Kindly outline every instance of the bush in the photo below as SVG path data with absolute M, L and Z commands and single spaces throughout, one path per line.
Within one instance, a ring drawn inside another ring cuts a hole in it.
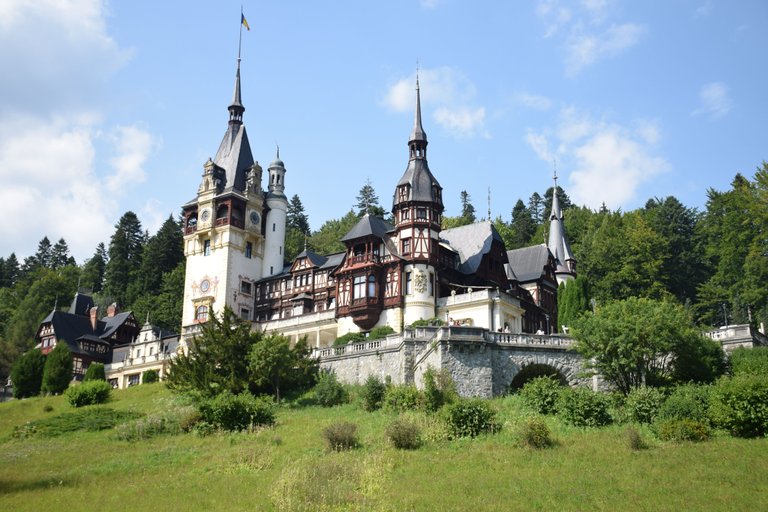
M 556 412 L 558 398 L 563 388 L 557 380 L 551 376 L 540 376 L 532 379 L 523 386 L 519 393 L 524 403 L 540 414 L 551 414 Z
M 15 398 L 22 398 L 40 395 L 45 364 L 45 357 L 40 350 L 33 349 L 20 356 L 14 363 L 11 370 L 11 379 L 13 383 L 13 393 Z
M 429 367 L 424 374 L 423 378 L 425 387 L 423 395 L 425 409 L 435 412 L 445 405 L 454 402 L 457 396 L 455 385 L 449 373 L 445 368 L 438 372 Z
M 59 340 L 52 351 L 46 357 L 44 368 L 41 391 L 46 394 L 58 395 L 67 389 L 72 378 L 73 366 L 72 356 L 67 344 L 64 340 Z
M 625 404 L 625 409 L 628 421 L 644 424 L 648 424 L 652 423 L 658 414 L 660 408 L 664 401 L 664 396 L 658 389 L 649 387 L 635 388 L 628 394 Z
M 69 388 L 65 393 L 68 401 L 74 407 L 79 407 L 88 405 L 103 404 L 109 400 L 112 388 L 105 380 L 93 380 Z
M 243 430 L 255 426 L 266 426 L 274 424 L 275 416 L 272 402 L 266 398 L 257 398 L 247 392 L 235 395 L 228 391 L 225 391 L 214 398 L 205 400 L 200 404 L 199 409 L 202 420 L 224 430 L 233 431 Z
M 636 428 L 631 426 L 627 428 L 626 433 L 627 442 L 630 449 L 634 451 L 642 450 L 647 448 L 647 445 L 640 433 Z
M 558 413 L 566 423 L 576 426 L 596 427 L 605 425 L 611 423 L 611 418 L 609 412 L 609 397 L 601 393 L 594 392 L 585 388 L 567 388 L 561 394 L 558 403 Z
M 533 417 L 527 419 L 523 424 L 521 431 L 521 441 L 524 446 L 537 449 L 549 447 L 553 445 L 553 441 L 551 435 L 550 430 L 545 421 L 539 417 Z
M 158 371 L 154 369 L 151 369 L 143 372 L 141 380 L 142 384 L 154 383 L 159 381 L 159 375 Z
M 731 378 L 722 378 L 712 389 L 710 405 L 710 415 L 715 425 L 731 432 L 734 436 L 743 437 L 760 437 L 768 433 L 768 380 L 764 376 L 752 375 L 743 375 Z
M 433 317 L 429 319 L 421 319 L 413 322 L 409 327 L 414 327 L 435 326 L 442 326 L 445 322 L 441 318 Z
M 361 392 L 361 396 L 363 404 L 363 408 L 367 411 L 373 411 L 382 407 L 386 390 L 386 386 L 378 377 L 371 375 L 366 380 Z
M 730 358 L 731 373 L 733 376 L 748 375 L 759 375 L 768 376 L 768 347 L 755 347 L 750 349 L 744 348 L 738 348 L 731 353 Z
M 368 337 L 369 340 L 375 340 L 384 338 L 388 335 L 396 333 L 392 327 L 388 326 L 380 326 L 372 329 L 369 334 Z
M 91 363 L 88 367 L 85 374 L 83 381 L 85 382 L 95 380 L 99 380 L 106 381 L 106 378 L 104 364 L 100 363 Z
M 123 440 L 131 442 L 146 439 L 163 434 L 169 434 L 174 435 L 183 432 L 188 432 L 194 429 L 200 417 L 199 412 L 192 406 L 186 406 L 173 408 L 169 410 L 154 414 L 122 424 L 117 426 L 117 438 Z
M 690 419 L 705 423 L 709 422 L 708 406 L 711 386 L 689 384 L 676 387 L 660 407 L 657 417 L 657 421 L 685 419 Z
M 330 425 L 323 430 L 323 436 L 325 439 L 329 450 L 338 451 L 348 450 L 357 447 L 359 443 L 357 436 L 357 426 L 351 422 L 342 421 Z
M 351 332 L 341 336 L 334 341 L 333 346 L 343 346 L 349 343 L 366 341 L 365 334 L 358 332 Z
M 384 433 L 396 449 L 416 449 L 421 446 L 422 442 L 421 435 L 421 431 L 418 425 L 406 419 L 400 419 L 393 421 L 386 429 Z
M 332 372 L 321 372 L 319 376 L 318 381 L 314 389 L 315 397 L 318 404 L 325 407 L 330 407 L 347 402 L 348 396 L 347 392 L 342 384 L 338 382 L 336 375 Z
M 702 422 L 691 419 L 680 419 L 664 420 L 657 423 L 656 428 L 657 434 L 662 441 L 693 441 L 697 442 L 709 439 L 711 432 L 709 426 Z
M 445 413 L 444 417 L 448 427 L 450 436 L 454 438 L 463 437 L 474 437 L 483 433 L 494 433 L 498 428 L 496 421 L 496 412 L 487 401 L 475 398 L 476 399 L 462 399 L 448 406 L 444 409 Z
M 398 385 L 387 388 L 384 399 L 384 407 L 388 410 L 396 412 L 402 412 L 408 410 L 414 410 L 418 408 L 422 401 L 422 396 L 418 389 L 413 385 Z

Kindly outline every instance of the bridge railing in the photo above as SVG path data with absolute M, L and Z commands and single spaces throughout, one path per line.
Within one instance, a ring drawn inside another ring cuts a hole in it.
M 401 336 L 397 334 L 388 336 L 386 338 L 337 346 L 322 348 L 317 348 L 313 350 L 312 356 L 316 358 L 321 358 L 354 354 L 362 352 L 381 350 L 398 347 L 402 342 Z
M 572 347 L 575 343 L 574 339 L 566 337 L 549 335 L 541 335 L 517 333 L 509 333 L 487 332 L 486 337 L 488 341 L 503 345 L 507 344 L 512 345 L 529 345 L 553 347 L 561 347 L 565 348 Z

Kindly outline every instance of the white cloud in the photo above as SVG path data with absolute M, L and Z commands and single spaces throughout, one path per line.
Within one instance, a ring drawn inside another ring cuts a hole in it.
M 433 119 L 448 133 L 455 137 L 490 136 L 484 126 L 486 114 L 485 107 L 475 105 L 476 90 L 474 84 L 457 69 L 449 67 L 419 70 L 419 77 L 422 112 L 424 116 L 430 107 L 433 111 Z M 413 112 L 415 105 L 415 87 L 416 79 L 415 74 L 399 80 L 389 87 L 382 101 L 385 107 L 396 112 Z
M 660 129 L 653 121 L 641 120 L 634 123 L 634 129 L 602 120 L 596 120 L 588 113 L 570 107 L 561 110 L 557 128 L 537 131 L 529 129 L 524 139 L 538 157 L 550 164 L 556 157 L 560 168 L 565 169 L 570 184 L 564 185 L 575 203 L 597 208 L 604 202 L 612 209 L 624 206 L 635 198 L 638 187 L 670 167 L 663 157 L 654 155 L 654 147 L 661 139 Z M 550 149 L 554 144 L 556 151 Z
M 525 93 L 520 93 L 515 96 L 516 101 L 529 108 L 537 110 L 547 110 L 551 108 L 552 104 L 552 100 L 544 96 Z
M 700 106 L 692 112 L 692 115 L 707 115 L 714 119 L 722 117 L 729 113 L 732 107 L 732 102 L 728 93 L 728 89 L 726 85 L 720 82 L 714 82 L 702 86 L 699 94 Z
M 713 5 L 711 1 L 707 1 L 697 7 L 694 13 L 695 17 L 706 17 L 711 13 L 713 9 Z
M 540 0 L 536 7 L 536 13 L 544 25 L 544 39 L 557 35 L 564 52 L 566 74 L 573 77 L 586 67 L 604 59 L 615 57 L 636 44 L 646 30 L 643 26 L 635 23 L 627 22 L 620 23 L 613 21 L 606 27 L 611 18 L 611 0 L 583 0 L 578 4 L 572 4 L 564 8 L 558 0 Z
M 441 2 L 441 0 L 421 0 L 421 6 L 426 9 L 433 9 L 437 7 Z
M 149 155 L 158 143 L 154 140 L 149 132 L 135 126 L 118 126 L 110 138 L 114 144 L 116 155 L 110 161 L 115 173 L 106 178 L 106 187 L 112 193 L 117 193 L 145 180 L 146 176 L 143 167 Z
M 629 23 L 618 25 L 613 25 L 601 33 L 583 32 L 574 33 L 566 43 L 566 73 L 571 76 L 578 74 L 582 69 L 604 58 L 614 57 L 637 43 L 645 29 L 640 25 Z

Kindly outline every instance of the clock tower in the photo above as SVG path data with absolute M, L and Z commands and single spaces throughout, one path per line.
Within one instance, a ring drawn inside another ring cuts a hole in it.
M 226 305 L 244 319 L 252 320 L 254 283 L 264 276 L 265 222 L 265 194 L 261 189 L 262 169 L 253 157 L 242 117 L 245 109 L 241 101 L 240 76 L 240 59 L 238 59 L 233 99 L 228 108 L 229 118 L 228 126 L 215 157 L 204 164 L 201 182 L 196 197 L 183 206 L 184 251 L 186 258 L 186 269 L 182 323 L 182 340 L 186 341 L 213 315 L 220 315 Z

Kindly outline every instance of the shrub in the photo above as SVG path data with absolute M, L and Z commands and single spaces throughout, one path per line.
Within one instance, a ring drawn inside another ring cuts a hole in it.
M 487 401 L 475 398 L 476 399 L 461 399 L 445 408 L 445 416 L 444 417 L 448 427 L 450 436 L 455 438 L 462 437 L 474 437 L 482 433 L 494 433 L 498 428 L 496 421 L 496 412 Z
M 396 449 L 416 449 L 422 444 L 421 431 L 418 425 L 411 421 L 402 418 L 394 420 L 386 429 L 384 433 Z
M 395 333 L 395 331 L 392 327 L 388 326 L 380 326 L 372 329 L 369 334 L 368 339 L 371 340 L 375 340 L 384 338 L 388 335 Z
M 105 381 L 101 380 L 93 380 L 68 388 L 65 394 L 70 404 L 74 407 L 79 407 L 89 405 L 101 404 L 108 401 L 113 388 Z
M 523 386 L 519 393 L 524 403 L 540 414 L 551 414 L 556 411 L 557 403 L 560 393 L 563 388 L 557 380 L 551 376 L 540 376 L 532 379 Z
M 429 411 L 436 411 L 445 405 L 454 401 L 457 396 L 455 385 L 449 373 L 445 368 L 438 372 L 429 367 L 424 374 L 423 378 L 425 387 L 423 395 L 425 408 Z
M 43 411 L 47 413 L 50 412 L 52 412 L 54 409 L 52 405 L 50 404 L 45 404 L 43 408 Z
M 361 395 L 364 409 L 370 412 L 378 409 L 382 407 L 386 390 L 385 384 L 377 377 L 371 374 L 367 379 L 361 391 Z
M 355 424 L 345 421 L 341 421 L 327 426 L 323 431 L 323 436 L 326 441 L 329 450 L 336 451 L 342 451 L 358 447 L 357 428 Z
M 117 426 L 117 438 L 121 440 L 130 441 L 136 441 L 146 439 L 163 434 L 178 434 L 182 432 L 187 432 L 193 429 L 200 417 L 199 412 L 192 406 L 173 408 L 169 410 L 154 414 L 122 424 Z
M 22 398 L 40 395 L 45 364 L 45 357 L 40 350 L 35 349 L 27 352 L 19 357 L 14 363 L 11 370 L 11 379 L 13 382 L 13 393 L 15 398 Z
M 52 351 L 46 357 L 44 368 L 41 391 L 44 393 L 57 395 L 67 389 L 72 378 L 73 366 L 72 356 L 67 344 L 64 340 L 59 340 Z
M 106 381 L 106 378 L 104 364 L 94 362 L 89 365 L 86 371 L 83 381 L 85 382 L 95 380 L 99 380 Z
M 198 408 L 202 419 L 218 428 L 230 431 L 244 430 L 253 426 L 263 425 L 267 426 L 274 424 L 275 416 L 272 402 L 266 398 L 257 398 L 247 392 L 235 395 L 227 390 L 213 398 L 203 401 Z
M 321 372 L 319 376 L 318 381 L 314 389 L 315 397 L 318 404 L 325 407 L 330 407 L 341 404 L 346 402 L 348 398 L 347 392 L 343 385 L 337 380 L 336 375 L 332 372 Z
M 731 378 L 722 378 L 712 389 L 710 405 L 710 415 L 715 425 L 729 431 L 734 435 L 740 437 L 760 437 L 768 433 L 768 380 L 764 376 L 752 375 L 743 375 Z
M 634 451 L 642 450 L 647 448 L 647 445 L 640 433 L 636 428 L 631 426 L 626 429 L 626 437 L 629 448 Z
M 750 349 L 744 348 L 738 348 L 731 353 L 730 358 L 731 373 L 733 376 L 748 375 L 759 375 L 768 376 L 768 347 L 755 347 Z
M 409 327 L 414 327 L 435 326 L 440 326 L 444 325 L 444 321 L 440 318 L 436 317 L 433 317 L 429 319 L 421 319 L 413 322 Z
M 158 371 L 154 369 L 151 369 L 143 372 L 141 380 L 142 384 L 147 384 L 157 382 L 159 381 L 159 375 Z
M 522 444 L 527 447 L 536 449 L 550 447 L 553 443 L 550 430 L 543 418 L 537 417 L 533 417 L 527 419 L 523 424 L 520 435 Z
M 594 392 L 585 388 L 567 388 L 561 394 L 558 403 L 558 413 L 566 423 L 576 426 L 581 426 L 594 427 L 601 426 L 611 423 L 611 418 L 609 412 L 609 399 L 605 394 Z
M 418 408 L 422 400 L 421 392 L 413 385 L 398 385 L 387 388 L 384 399 L 384 407 L 388 410 L 396 412 L 402 412 L 408 410 L 413 410 Z
M 656 426 L 657 434 L 662 441 L 695 441 L 697 442 L 709 439 L 711 432 L 709 426 L 702 422 L 691 419 L 684 418 L 680 419 L 665 420 L 658 422 Z
M 365 341 L 365 334 L 358 332 L 351 332 L 341 336 L 334 341 L 333 346 L 343 346 L 349 343 Z
M 709 423 L 708 405 L 711 386 L 689 384 L 676 387 L 660 407 L 657 417 L 657 421 L 684 419 L 690 419 L 705 423 Z
M 625 403 L 625 407 L 627 418 L 631 421 L 643 424 L 648 424 L 652 423 L 658 414 L 660 408 L 664 401 L 664 396 L 658 389 L 649 387 L 635 388 L 628 395 Z

